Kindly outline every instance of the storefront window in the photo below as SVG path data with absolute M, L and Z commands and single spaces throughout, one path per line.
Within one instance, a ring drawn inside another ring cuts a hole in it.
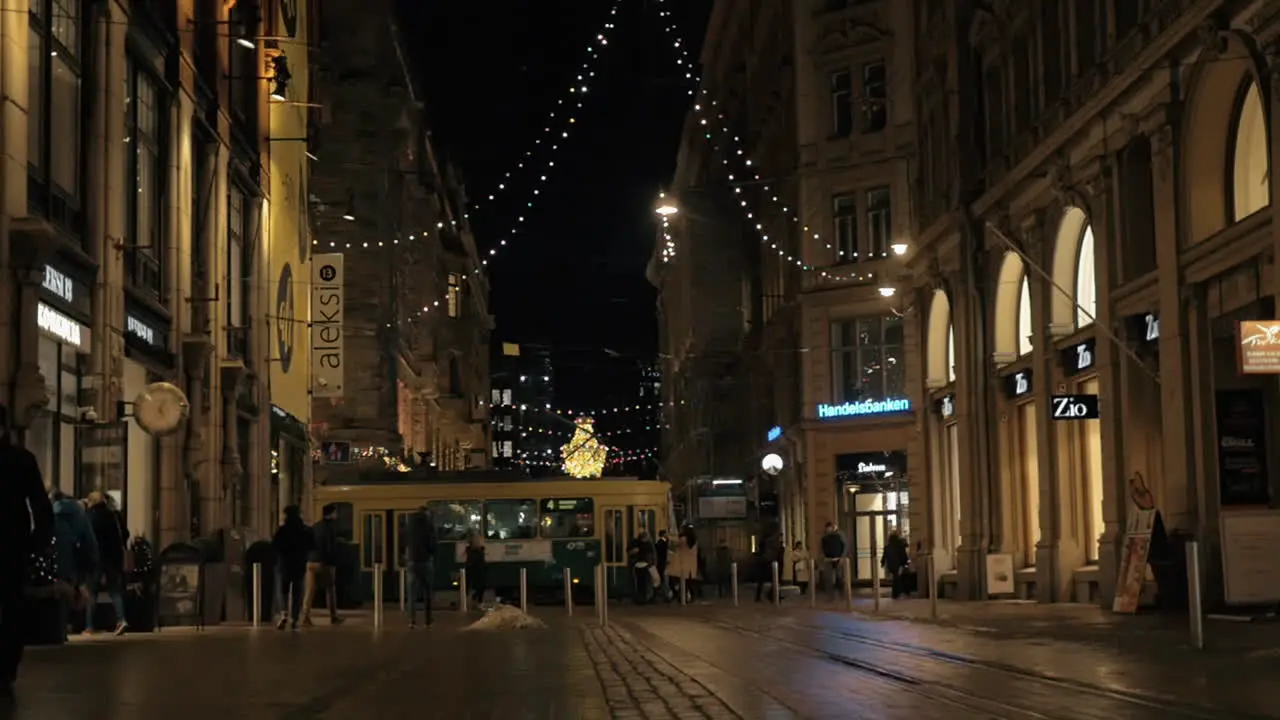
M 1083 492 L 1084 500 L 1087 511 L 1084 540 L 1087 560 L 1092 564 L 1098 562 L 1099 552 L 1099 538 L 1104 531 L 1103 508 L 1103 476 L 1100 420 L 1084 420 L 1079 425 L 1083 436 L 1082 448 L 1085 474 Z M 1095 395 L 1099 394 L 1099 380 L 1092 378 L 1080 384 L 1080 393 Z
M 1023 567 L 1036 567 L 1036 548 L 1041 536 L 1039 513 L 1038 441 L 1037 436 L 1036 405 L 1033 401 L 1018 406 L 1017 413 L 1018 452 L 1020 457 L 1018 484 L 1020 490 L 1023 555 Z
M 902 318 L 890 316 L 839 321 L 832 324 L 831 335 L 834 402 L 840 403 L 905 397 L 905 364 L 902 360 L 903 340 Z
M 35 454 L 46 485 L 76 495 L 80 489 L 76 487 L 76 424 L 79 408 L 79 379 L 76 373 L 77 351 L 73 346 L 61 345 L 49 337 L 41 337 L 38 349 L 38 365 L 44 380 L 48 403 L 26 432 L 25 445 Z

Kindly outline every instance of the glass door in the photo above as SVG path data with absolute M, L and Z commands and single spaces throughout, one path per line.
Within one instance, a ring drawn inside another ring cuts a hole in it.
M 387 549 L 386 517 L 384 511 L 366 511 L 359 514 L 360 550 L 360 586 L 366 600 L 372 599 L 374 582 L 383 582 L 386 573 Z M 383 571 L 382 576 L 375 576 L 375 568 L 381 564 Z
M 628 560 L 627 548 L 632 535 L 632 521 L 627 507 L 605 507 L 603 511 L 603 560 L 606 576 L 606 584 L 611 596 L 629 591 L 630 584 L 619 585 L 626 581 Z

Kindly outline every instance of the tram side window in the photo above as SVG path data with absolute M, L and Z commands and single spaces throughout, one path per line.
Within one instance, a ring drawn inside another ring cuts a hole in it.
M 532 539 L 536 537 L 538 528 L 537 505 L 534 500 L 495 500 L 485 502 L 486 525 L 485 523 L 486 538 L 490 540 L 513 540 Z
M 480 532 L 482 517 L 482 503 L 478 501 L 435 501 L 427 504 L 436 528 L 438 542 L 453 542 L 466 540 L 471 531 Z
M 545 539 L 586 538 L 594 536 L 594 501 L 590 498 L 544 499 L 541 504 L 541 536 Z

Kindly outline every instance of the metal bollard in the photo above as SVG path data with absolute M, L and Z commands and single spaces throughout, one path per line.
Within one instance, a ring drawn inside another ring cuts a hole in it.
M 400 596 L 399 600 L 400 612 L 405 612 L 407 608 L 407 596 L 408 590 L 407 585 L 408 573 L 407 568 L 401 567 L 399 573 L 399 592 Z
M 465 613 L 469 611 L 469 595 L 467 583 L 467 575 L 465 567 L 460 569 L 459 574 L 459 605 L 460 611 Z
M 809 603 L 811 608 L 816 608 L 816 588 L 817 584 L 816 565 L 815 561 L 811 559 L 808 562 L 809 576 L 808 587 Z
M 598 624 L 604 626 L 604 617 L 602 591 L 603 583 L 603 569 L 602 565 L 596 565 L 594 571 L 594 598 Z
M 262 605 L 261 601 L 262 591 L 262 568 L 261 563 L 254 563 L 252 567 L 252 590 L 253 594 L 252 607 L 252 625 L 256 628 L 261 626 L 262 616 Z
M 935 557 L 931 554 L 928 558 L 926 565 L 927 577 L 929 584 L 930 610 L 932 620 L 938 620 L 938 581 L 936 571 L 936 562 Z
M 520 586 L 519 590 L 520 608 L 522 612 L 527 613 L 528 608 L 527 601 L 527 568 L 520 568 Z
M 568 617 L 573 617 L 573 611 L 572 582 L 571 571 L 566 568 L 564 574 L 564 585 L 565 605 Z
M 738 572 L 738 565 L 736 562 L 732 562 L 730 566 L 731 572 L 731 586 L 732 598 L 734 607 L 738 607 L 739 603 Z
M 780 607 L 780 593 L 779 584 L 780 576 L 778 563 L 776 560 L 771 562 L 771 578 L 772 582 L 771 587 L 774 607 Z
M 853 609 L 853 600 L 851 580 L 851 560 L 846 557 L 841 559 L 843 579 L 843 585 L 846 605 L 846 609 L 851 612 Z
M 1191 642 L 1193 647 L 1197 649 L 1204 649 L 1204 635 L 1201 590 L 1200 558 L 1198 550 L 1198 541 L 1192 540 L 1186 543 L 1186 558 L 1188 573 L 1188 590 Z
M 608 603 L 609 603 L 608 584 L 608 572 L 606 567 L 601 566 L 601 599 L 602 601 L 600 605 L 603 619 L 603 625 L 607 625 L 609 620 L 608 616 L 609 612 Z
M 871 566 L 873 602 L 873 608 L 877 613 L 881 608 L 881 588 L 880 567 L 878 562 L 875 562 L 875 557 L 873 552 Z
M 687 592 L 686 577 L 682 575 L 680 579 L 680 603 L 683 607 L 687 602 Z
M 382 624 L 383 604 L 383 572 L 381 563 L 375 563 L 373 569 L 373 592 L 374 596 L 373 619 L 375 628 L 380 628 Z

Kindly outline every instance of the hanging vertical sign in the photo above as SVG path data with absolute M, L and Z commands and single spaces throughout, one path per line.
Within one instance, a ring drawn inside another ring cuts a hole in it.
M 325 254 L 313 256 L 311 264 L 311 354 L 312 396 L 318 398 L 338 398 L 343 396 L 344 374 L 344 267 L 342 254 Z

